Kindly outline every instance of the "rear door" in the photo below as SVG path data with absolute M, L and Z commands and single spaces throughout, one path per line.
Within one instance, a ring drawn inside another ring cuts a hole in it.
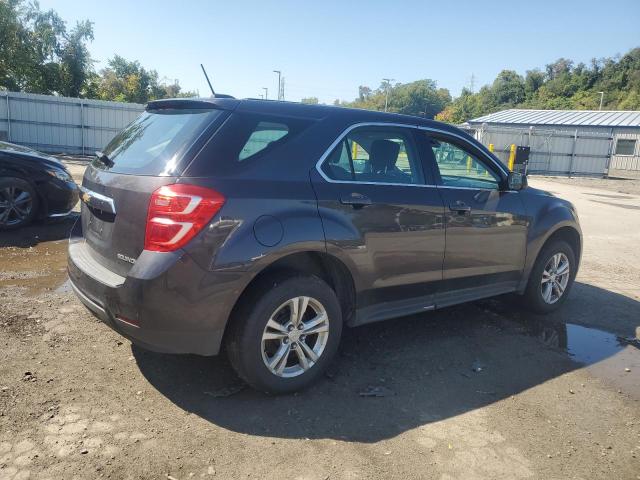
M 433 296 L 442 278 L 442 266 L 444 247 L 443 204 L 436 188 L 430 186 L 421 165 L 419 150 L 414 137 L 416 130 L 410 127 L 386 126 L 361 126 L 350 131 L 339 140 L 323 162 L 319 173 L 314 171 L 312 177 L 329 249 L 347 257 L 347 262 L 358 272 L 358 315 L 357 324 L 430 308 L 433 304 Z
M 144 242 L 148 207 L 151 194 L 161 186 L 174 183 L 192 154 L 225 117 L 224 111 L 201 104 L 195 108 L 185 103 L 185 108 L 172 105 L 166 108 L 156 108 L 148 110 L 115 137 L 86 170 L 81 189 L 81 214 L 83 233 L 91 255 L 101 264 L 120 275 L 125 276 L 144 248 Z
M 427 153 L 427 160 L 433 170 L 445 206 L 446 228 L 446 243 L 442 291 L 437 302 L 440 306 L 511 291 L 520 279 L 524 265 L 526 251 L 527 219 L 519 192 L 505 189 L 505 176 L 496 164 L 472 144 L 451 135 L 430 132 L 422 134 Z

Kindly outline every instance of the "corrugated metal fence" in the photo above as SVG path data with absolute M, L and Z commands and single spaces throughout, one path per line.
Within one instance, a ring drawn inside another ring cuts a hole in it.
M 0 91 L 0 139 L 32 147 L 39 150 L 53 153 L 90 154 L 101 149 L 112 139 L 115 134 L 132 121 L 145 109 L 143 104 L 125 103 L 31 94 Z
M 564 129 L 520 128 L 484 125 L 466 128 L 478 140 L 485 145 L 493 144 L 495 154 L 506 164 L 508 159 L 510 145 L 513 144 L 530 147 L 530 155 L 528 172 L 538 174 L 578 176 L 603 176 L 608 173 L 609 163 L 611 157 L 612 139 L 611 134 L 602 132 L 589 132 L 578 130 Z

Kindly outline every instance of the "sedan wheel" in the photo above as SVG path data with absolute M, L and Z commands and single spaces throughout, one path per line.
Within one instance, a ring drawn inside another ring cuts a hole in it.
M 0 180 L 0 228 L 8 229 L 15 228 L 28 224 L 34 216 L 36 205 L 35 193 L 31 185 L 22 179 L 14 178 L 9 178 Z

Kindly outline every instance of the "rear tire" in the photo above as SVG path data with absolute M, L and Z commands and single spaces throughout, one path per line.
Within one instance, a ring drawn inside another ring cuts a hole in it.
M 523 298 L 525 307 L 537 313 L 545 314 L 557 310 L 566 300 L 574 281 L 577 270 L 577 264 L 575 252 L 567 242 L 560 240 L 556 240 L 545 246 L 538 256 L 531 272 Z
M 38 198 L 37 193 L 32 184 L 25 180 L 17 177 L 5 177 L 0 179 L 0 229 L 5 231 L 17 229 L 26 226 L 32 222 L 36 215 L 38 207 Z
M 231 318 L 226 340 L 226 349 L 230 362 L 240 377 L 255 389 L 274 394 L 288 393 L 306 388 L 321 376 L 337 352 L 342 330 L 342 313 L 336 294 L 324 281 L 314 276 L 296 276 L 280 279 L 275 278 L 258 283 L 249 294 L 241 299 L 242 303 Z

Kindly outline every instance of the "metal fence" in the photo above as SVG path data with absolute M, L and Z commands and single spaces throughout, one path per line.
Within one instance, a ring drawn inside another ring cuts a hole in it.
M 539 174 L 577 176 L 605 176 L 608 172 L 612 146 L 612 137 L 610 133 L 565 129 L 545 129 L 532 127 L 522 128 L 483 125 L 466 127 L 470 134 L 486 146 L 494 144 L 494 152 L 506 165 L 508 160 L 510 145 L 530 146 L 530 154 L 528 168 L 528 173 Z
M 124 127 L 136 118 L 144 109 L 144 105 L 139 104 L 114 102 L 11 92 L 0 92 L 0 139 L 52 153 L 89 154 L 101 149 Z

